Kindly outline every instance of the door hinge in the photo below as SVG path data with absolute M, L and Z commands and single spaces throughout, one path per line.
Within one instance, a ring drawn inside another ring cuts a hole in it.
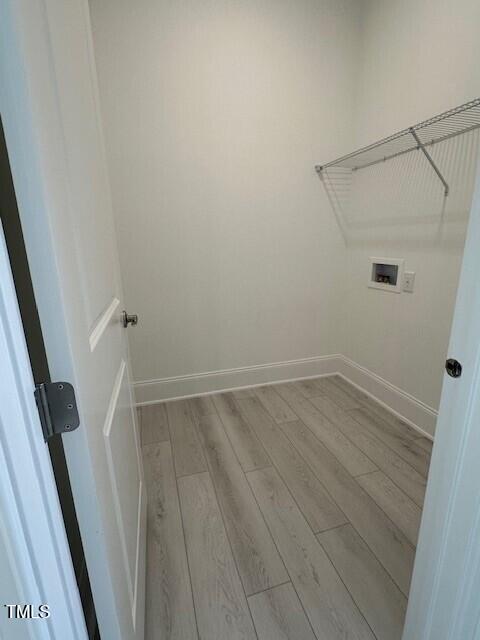
M 42 383 L 37 385 L 34 393 L 44 436 L 45 442 L 54 435 L 65 433 L 75 430 L 80 424 L 74 389 L 70 383 L 64 382 L 52 382 L 50 383 Z

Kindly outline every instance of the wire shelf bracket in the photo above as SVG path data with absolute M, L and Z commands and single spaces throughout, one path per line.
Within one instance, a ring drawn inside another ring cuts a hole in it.
M 438 167 L 435 163 L 432 157 L 429 153 L 425 146 L 421 141 L 418 136 L 413 126 L 410 130 L 413 137 L 417 143 L 418 147 L 424 154 L 427 160 L 430 164 L 440 180 L 443 184 L 444 188 L 445 197 L 447 197 L 449 192 L 449 186 Z
M 322 181 L 327 169 L 335 167 L 353 172 L 402 155 L 418 149 L 422 152 L 443 185 L 445 197 L 449 194 L 449 185 L 428 150 L 429 147 L 480 127 L 480 97 L 462 105 L 407 128 L 377 142 L 322 165 L 316 165 L 315 169 Z

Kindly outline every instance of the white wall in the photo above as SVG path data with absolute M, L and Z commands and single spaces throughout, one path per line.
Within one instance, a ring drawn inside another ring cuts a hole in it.
M 312 166 L 325 161 L 480 95 L 480 41 L 475 30 L 480 21 L 479 0 L 341 0 L 247 0 L 238 4 L 223 0 L 172 2 L 165 0 L 90 0 L 126 298 L 129 311 L 140 314 L 140 325 L 130 333 L 135 380 L 174 379 L 163 385 L 166 394 L 209 390 L 225 384 L 225 374 L 197 379 L 199 373 L 341 353 L 432 408 L 437 408 L 467 221 L 478 135 L 465 136 L 433 150 L 453 189 L 444 208 L 440 184 L 425 161 L 416 153 L 364 172 L 355 182 L 343 238 Z M 403 257 L 417 276 L 415 293 L 396 295 L 366 288 L 369 255 Z M 261 381 L 250 371 L 231 377 L 232 384 Z M 308 374 L 319 370 L 303 364 L 285 371 Z M 140 399 L 155 399 L 160 387 L 153 385 Z M 264 369 L 261 380 L 278 375 L 278 369 Z
M 336 285 L 344 245 L 313 166 L 320 159 L 348 151 L 352 140 L 355 65 L 358 53 L 358 3 L 354 0 L 249 0 L 235 3 L 225 0 L 173 2 L 166 0 L 91 0 L 91 10 L 127 308 L 141 317 L 138 327 L 130 332 L 134 378 L 139 381 L 282 361 L 338 352 L 340 344 L 336 313 L 340 294 Z
M 348 313 L 344 314 L 345 326 L 344 355 L 434 408 L 438 407 L 442 379 L 473 185 L 478 136 L 469 134 L 435 147 L 432 152 L 452 187 L 444 208 L 442 187 L 423 157 L 415 153 L 356 173 L 347 222 L 347 286 Z M 362 60 L 356 112 L 356 145 L 362 146 L 480 95 L 480 39 L 477 34 L 480 21 L 480 3 L 476 0 L 405 0 L 401 1 L 369 0 L 362 15 Z M 405 268 L 416 272 L 415 293 L 396 294 L 365 288 L 369 272 L 368 256 L 405 257 Z
M 480 50 L 478 27 L 480 23 L 480 2 L 474 0 L 362 0 L 361 22 L 362 34 L 359 92 L 355 112 L 357 120 L 356 146 L 361 146 L 479 96 L 479 68 L 478 61 Z

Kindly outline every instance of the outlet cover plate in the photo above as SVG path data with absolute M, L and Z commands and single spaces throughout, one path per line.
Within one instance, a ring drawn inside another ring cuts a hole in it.
M 413 293 L 414 289 L 415 279 L 415 272 L 409 271 L 404 271 L 403 278 L 403 291 L 406 292 Z

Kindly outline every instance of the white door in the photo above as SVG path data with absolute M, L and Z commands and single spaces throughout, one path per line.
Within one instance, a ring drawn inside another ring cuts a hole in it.
M 480 174 L 479 170 L 471 213 L 449 348 L 449 357 L 457 359 L 463 366 L 462 377 L 454 378 L 445 375 L 431 465 L 413 576 L 403 640 L 480 640 L 480 634 L 480 201 Z
M 126 330 L 120 320 L 124 309 L 100 116 L 87 0 L 1 0 L 0 11 L 0 107 L 26 245 L 52 379 L 69 380 L 75 387 L 81 422 L 80 428 L 64 437 L 65 451 L 102 640 L 142 640 L 144 627 L 146 503 L 137 424 L 132 400 Z
M 0 638 L 7 640 L 66 640 L 87 640 L 87 633 L 65 531 L 49 453 L 45 444 L 34 397 L 34 383 L 17 303 L 2 227 L 0 222 L 0 378 L 2 382 L 0 386 Z M 46 605 L 48 610 L 40 610 L 40 605 Z M 37 618 L 23 618 L 22 615 L 31 615 Z

